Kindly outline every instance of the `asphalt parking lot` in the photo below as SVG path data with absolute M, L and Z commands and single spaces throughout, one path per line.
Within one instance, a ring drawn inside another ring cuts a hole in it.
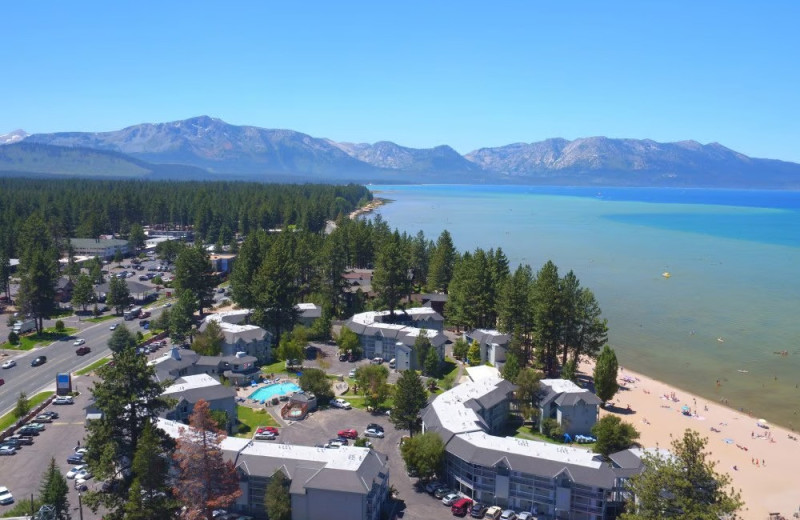
M 22 446 L 14 456 L 0 457 L 0 486 L 8 487 L 15 499 L 15 504 L 9 505 L 0 505 L 0 515 L 13 508 L 16 503 L 26 500 L 30 500 L 31 494 L 38 494 L 41 478 L 53 457 L 64 476 L 73 465 L 67 464 L 66 458 L 74 452 L 79 441 L 83 447 L 85 432 L 85 417 L 90 395 L 89 389 L 92 384 L 91 377 L 73 378 L 73 386 L 77 383 L 80 393 L 72 405 L 50 405 L 45 410 L 58 412 L 59 418 L 46 425 L 46 429 L 34 438 L 34 445 Z M 77 491 L 73 487 L 73 480 L 67 480 L 70 487 L 69 502 L 73 518 L 79 518 Z M 83 520 L 95 520 L 100 518 L 101 514 L 93 514 L 87 507 L 83 507 Z M 94 478 L 86 483 L 94 484 Z
M 385 438 L 368 438 L 374 449 L 389 456 L 390 476 L 390 483 L 397 491 L 397 495 L 402 504 L 397 511 L 396 517 L 408 520 L 422 520 L 434 518 L 452 518 L 449 507 L 445 506 L 437 499 L 416 487 L 417 478 L 408 477 L 399 449 L 400 440 L 407 432 L 396 429 L 385 415 L 375 415 L 360 409 L 346 410 L 331 408 L 319 410 L 310 414 L 302 421 L 291 423 L 280 428 L 280 434 L 275 441 L 255 441 L 259 442 L 273 442 L 313 446 L 317 444 L 322 444 L 336 437 L 339 430 L 352 428 L 357 430 L 359 436 L 363 438 L 363 432 L 369 423 L 377 423 L 385 428 Z M 273 416 L 279 417 L 280 405 L 270 408 Z

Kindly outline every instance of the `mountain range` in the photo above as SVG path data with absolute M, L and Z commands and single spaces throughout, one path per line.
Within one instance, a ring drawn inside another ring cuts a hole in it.
M 30 135 L 21 130 L 0 136 L 0 175 L 74 175 L 130 178 L 239 179 L 290 182 L 431 183 L 457 183 L 696 187 L 800 189 L 800 164 L 748 157 L 716 143 L 703 145 L 695 141 L 660 143 L 650 140 L 593 137 L 570 140 L 556 138 L 534 143 L 517 143 L 499 147 L 481 148 L 463 156 L 447 145 L 426 149 L 407 148 L 385 140 L 374 144 L 338 142 L 289 130 L 230 125 L 219 119 L 203 116 L 169 123 L 141 124 L 111 132 L 68 132 Z

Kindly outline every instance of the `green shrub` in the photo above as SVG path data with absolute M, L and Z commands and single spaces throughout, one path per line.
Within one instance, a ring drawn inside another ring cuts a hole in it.
M 61 320 L 57 320 L 55 323 L 55 330 L 58 332 L 63 332 L 65 329 L 65 325 L 63 321 Z
M 18 334 L 13 331 L 11 331 L 8 336 L 8 340 L 10 344 L 14 345 L 18 345 L 20 340 Z

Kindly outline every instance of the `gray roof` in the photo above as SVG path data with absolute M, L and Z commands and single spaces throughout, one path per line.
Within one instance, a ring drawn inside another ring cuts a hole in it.
M 448 302 L 448 294 L 428 293 L 424 294 L 420 295 L 423 302 L 427 301 L 434 302 Z
M 564 393 L 557 397 L 554 402 L 559 406 L 572 406 L 581 401 L 582 401 L 590 405 L 600 405 L 602 402 L 595 394 L 587 390 L 580 393 Z
M 509 398 L 511 392 L 513 392 L 517 387 L 507 380 L 504 380 L 490 391 L 482 396 L 474 400 L 484 409 L 489 409 Z M 465 403 L 469 404 L 470 402 Z
M 179 401 L 184 400 L 193 404 L 202 399 L 209 402 L 225 398 L 235 399 L 236 392 L 231 386 L 217 385 L 195 388 L 191 388 L 183 391 L 171 392 L 168 396 Z
M 416 343 L 417 336 L 413 335 L 409 335 L 409 327 L 387 327 L 361 324 L 351 319 L 345 323 L 345 326 L 354 332 L 359 335 L 379 335 L 385 338 L 400 342 L 411 347 Z M 439 347 L 447 342 L 447 337 L 442 333 L 438 333 L 433 337 L 429 337 L 431 344 L 435 347 Z M 425 330 L 436 332 L 433 328 Z
M 197 361 L 200 356 L 192 350 L 177 349 L 175 346 L 181 359 L 175 359 L 174 357 L 170 357 L 154 365 L 156 377 L 159 381 L 164 381 L 176 378 L 180 370 L 193 366 Z
M 128 287 L 130 294 L 134 295 L 139 294 L 143 294 L 155 291 L 156 288 L 142 284 L 130 279 L 126 278 L 124 280 Z M 95 290 L 96 293 L 109 293 L 110 282 L 105 282 L 97 286 Z
M 129 242 L 127 240 L 119 239 L 105 239 L 83 238 L 70 238 L 69 240 L 72 247 L 79 249 L 116 247 L 123 247 L 127 246 Z
M 492 344 L 507 345 L 510 341 L 510 335 L 501 333 L 495 330 L 477 329 L 470 331 L 465 334 L 475 340 L 480 344 Z

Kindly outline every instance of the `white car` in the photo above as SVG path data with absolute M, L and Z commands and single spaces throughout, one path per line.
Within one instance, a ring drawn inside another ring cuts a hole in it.
M 356 369 L 351 369 L 349 372 L 348 377 L 352 379 L 355 378 L 356 374 Z
M 85 481 L 90 479 L 94 476 L 93 475 L 89 469 L 87 469 L 89 468 L 85 466 L 77 472 L 74 476 L 77 482 L 78 481 Z
M 85 344 L 85 340 L 82 338 L 77 338 L 74 342 L 74 346 L 79 346 Z
M 119 324 L 117 323 L 115 323 L 109 326 L 109 330 L 113 331 L 116 330 Z
M 4 446 L 0 446 L 0 455 L 4 456 L 8 456 L 13 455 L 16 453 L 16 449 L 14 447 L 6 445 L 2 445 Z
M 364 431 L 364 437 L 370 437 L 383 438 L 384 436 L 384 432 L 376 429 L 374 428 L 369 428 Z
M 534 518 L 533 514 L 529 512 L 522 512 L 518 514 L 517 520 L 533 520 Z
M 13 367 L 16 366 L 16 361 L 14 360 L 8 360 L 2 364 L 2 368 L 4 369 L 8 369 Z
M 13 503 L 14 501 L 13 495 L 11 493 L 6 487 L 0 487 L 0 504 L 7 505 Z
M 352 408 L 352 405 L 347 401 L 343 399 L 339 398 L 332 400 L 331 402 L 331 406 L 339 408 L 348 410 Z
M 59 396 L 54 399 L 53 404 L 56 405 L 62 405 L 73 404 L 74 402 L 72 397 L 70 396 Z
M 72 479 L 76 478 L 77 474 L 81 471 L 87 468 L 87 465 L 83 464 L 84 465 L 79 465 L 75 466 L 69 470 L 66 474 L 66 478 L 68 479 Z
M 459 494 L 453 493 L 451 493 L 442 498 L 442 503 L 449 506 L 451 505 L 460 498 L 461 498 Z

